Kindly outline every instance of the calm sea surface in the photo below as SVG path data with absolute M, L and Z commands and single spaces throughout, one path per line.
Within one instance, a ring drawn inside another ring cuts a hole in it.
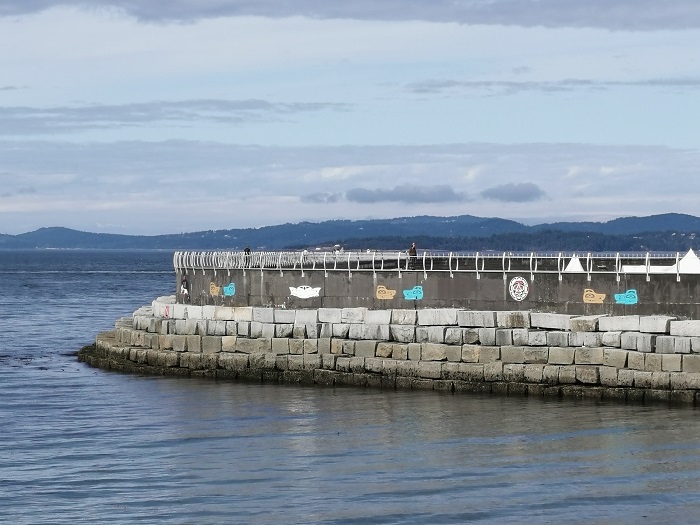
M 0 497 L 0 522 L 11 524 L 67 523 L 263 524 L 320 523 L 330 524 L 401 523 L 557 523 L 614 524 L 700 523 L 700 413 L 690 408 L 411 392 L 248 384 L 128 375 L 98 370 L 76 362 L 75 352 L 116 321 L 158 296 L 175 292 L 170 252 L 62 251 L 0 252 Z

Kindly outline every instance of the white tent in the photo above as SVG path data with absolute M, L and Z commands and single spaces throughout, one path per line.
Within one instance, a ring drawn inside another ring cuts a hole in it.
M 584 270 L 578 256 L 573 256 L 569 262 L 564 270 L 565 273 L 584 273 Z
M 680 259 L 678 263 L 670 266 L 649 266 L 649 273 L 658 274 L 676 273 L 685 274 L 700 274 L 700 259 L 691 248 L 684 257 Z M 647 273 L 647 269 L 646 265 L 623 265 L 621 269 L 622 273 Z

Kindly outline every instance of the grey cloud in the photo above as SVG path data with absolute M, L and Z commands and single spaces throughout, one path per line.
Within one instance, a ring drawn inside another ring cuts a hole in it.
M 313 203 L 335 203 L 340 201 L 343 195 L 339 193 L 328 193 L 320 192 L 302 196 L 302 202 Z
M 155 2 L 149 0 L 66 0 L 10 0 L 0 4 L 0 17 L 36 12 L 58 5 L 85 6 L 91 8 L 117 8 L 143 21 L 178 21 L 185 22 L 204 18 L 250 15 L 268 17 L 302 16 L 320 19 L 338 18 L 368 20 L 422 20 L 434 22 L 455 22 L 465 24 L 510 25 L 529 27 L 592 27 L 619 30 L 646 30 L 700 28 L 700 4 L 695 0 L 495 0 L 384 0 L 355 0 L 351 2 L 320 0 L 296 0 L 292 2 L 285 0 L 171 0 L 167 2 Z
M 22 195 L 30 195 L 38 193 L 37 189 L 33 187 L 28 187 L 20 187 L 12 191 L 5 192 L 0 195 L 0 197 L 5 198 Z M 1 176 L 6 174 L 0 174 Z
M 540 187 L 533 183 L 510 183 L 486 189 L 481 192 L 481 196 L 488 199 L 506 202 L 515 202 L 520 203 L 537 201 L 545 198 L 546 194 Z
M 162 101 L 116 105 L 100 105 L 64 106 L 45 108 L 23 107 L 0 107 L 0 134 L 17 136 L 25 134 L 70 132 L 92 129 L 108 129 L 122 127 L 145 126 L 165 123 L 179 125 L 202 121 L 223 124 L 237 124 L 251 122 L 269 122 L 283 120 L 294 114 L 325 111 L 323 110 L 342 111 L 348 110 L 351 106 L 339 103 L 278 103 L 255 99 L 243 100 L 206 100 Z
M 405 86 L 407 91 L 417 94 L 432 94 L 451 93 L 469 91 L 478 91 L 496 95 L 510 95 L 525 92 L 532 92 L 536 91 L 553 93 L 562 92 L 570 92 L 582 90 L 595 91 L 607 90 L 618 87 L 638 87 L 667 88 L 677 90 L 695 90 L 700 89 L 700 78 L 660 78 L 634 81 L 601 81 L 585 79 L 566 79 L 554 81 L 464 81 L 449 79 L 440 80 L 432 79 L 411 83 Z
M 426 203 L 459 202 L 467 199 L 466 195 L 456 192 L 450 186 L 444 185 L 422 187 L 409 185 L 397 186 L 392 189 L 377 189 L 355 188 L 351 189 L 346 192 L 346 199 L 351 202 L 366 203 L 389 202 L 418 203 Z

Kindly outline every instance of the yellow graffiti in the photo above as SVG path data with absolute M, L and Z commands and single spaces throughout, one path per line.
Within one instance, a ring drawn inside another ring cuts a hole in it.
M 583 302 L 587 304 L 603 304 L 607 294 L 602 293 L 598 293 L 591 289 L 585 289 L 583 293 Z
M 214 282 L 210 283 L 210 293 L 212 296 L 216 296 L 220 295 L 221 290 L 221 286 L 217 286 Z
M 389 289 L 382 285 L 378 285 L 376 291 L 376 298 L 380 300 L 389 300 L 393 299 L 396 293 L 396 290 Z

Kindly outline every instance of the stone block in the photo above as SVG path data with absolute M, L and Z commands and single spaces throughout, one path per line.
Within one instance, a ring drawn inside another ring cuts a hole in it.
M 628 354 L 627 364 L 627 368 L 635 370 L 644 370 L 644 363 L 645 361 L 644 357 L 646 354 L 640 352 L 634 351 L 629 351 Z
M 576 365 L 603 365 L 603 348 L 576 348 L 575 351 L 575 361 L 574 361 Z
M 274 323 L 274 308 L 257 307 L 253 307 L 252 312 L 252 322 L 269 323 Z
M 669 333 L 670 327 L 670 322 L 678 319 L 675 317 L 659 315 L 654 315 L 652 316 L 640 316 L 640 322 L 639 331 L 645 333 L 650 333 L 665 334 Z
M 651 388 L 655 389 L 668 390 L 670 387 L 670 372 L 652 372 L 651 383 Z
M 331 340 L 331 354 L 342 354 L 343 352 L 343 342 L 346 340 L 333 338 Z
M 675 353 L 680 354 L 687 354 L 691 353 L 692 346 L 691 345 L 692 337 L 687 337 L 677 336 L 675 339 Z
M 509 363 L 517 364 L 521 364 L 525 362 L 524 357 L 524 347 L 518 346 L 501 346 L 500 352 L 501 360 L 504 364 Z
M 618 386 L 623 387 L 630 387 L 634 386 L 634 378 L 635 370 L 627 369 L 618 369 Z
M 191 319 L 200 320 L 204 319 L 203 314 L 203 310 L 201 306 L 187 305 L 185 313 L 185 319 Z
M 673 390 L 684 390 L 689 389 L 696 390 L 700 390 L 700 373 L 688 373 L 685 372 L 681 373 L 670 373 L 670 385 Z
M 332 338 L 339 338 L 344 339 L 348 338 L 349 334 L 350 324 L 341 323 L 339 324 L 332 324 Z
M 362 333 L 362 339 L 366 339 L 383 340 L 387 341 L 390 340 L 390 329 L 388 324 L 374 324 L 364 323 Z
M 245 337 L 250 337 L 250 322 L 248 321 L 238 321 L 236 322 L 237 326 L 237 335 Z
M 446 327 L 444 333 L 444 343 L 454 345 L 459 345 L 463 344 L 463 333 L 464 329 L 459 327 Z
M 303 356 L 303 364 L 304 370 L 316 370 L 322 368 L 322 361 L 321 357 L 317 354 L 313 353 L 305 353 Z
M 303 354 L 303 347 L 304 339 L 288 339 L 288 346 L 290 354 L 298 355 Z
M 226 321 L 226 333 L 225 335 L 229 336 L 233 336 L 238 335 L 238 331 L 237 322 L 233 321 Z
M 250 338 L 257 338 L 262 337 L 262 330 L 263 324 L 260 322 L 256 321 L 252 321 L 251 323 L 250 321 Z
M 275 308 L 273 311 L 273 315 L 274 323 L 277 324 L 293 325 L 295 321 L 296 317 L 296 310 L 292 309 L 288 309 Z
M 700 373 L 700 355 L 687 355 L 682 355 L 682 371 L 689 373 Z
M 578 332 L 573 332 L 570 334 L 570 338 L 569 342 L 570 346 L 579 347 L 600 347 L 603 345 L 602 340 L 602 332 Z
M 549 357 L 549 348 L 545 347 L 524 347 L 524 364 L 547 364 Z
M 531 383 L 542 383 L 544 375 L 544 365 L 540 364 L 526 364 L 524 368 L 524 381 Z
M 570 343 L 570 332 L 547 332 L 546 339 L 547 337 L 547 346 L 554 347 L 568 347 Z
M 319 322 L 317 309 L 296 309 L 296 314 L 294 322 L 295 325 L 310 325 L 315 324 Z
M 457 321 L 458 325 L 463 327 L 492 328 L 496 327 L 496 311 L 483 311 L 457 310 Z
M 296 354 L 294 355 L 290 355 L 286 356 L 287 358 L 287 369 L 291 371 L 297 371 L 304 370 L 304 354 Z
M 548 346 L 547 339 L 547 332 L 543 331 L 528 331 L 528 338 L 527 343 L 524 343 L 524 345 L 533 346 Z M 514 337 L 515 333 L 514 331 Z M 514 338 L 515 343 L 515 337 Z
M 179 352 L 183 352 L 187 351 L 187 336 L 183 335 L 176 335 L 172 336 L 172 340 L 173 350 Z
M 290 338 L 293 336 L 293 332 L 294 324 L 275 324 L 275 330 L 274 337 L 279 338 Z
M 621 348 L 627 350 L 637 350 L 637 343 L 638 339 L 641 334 L 638 332 L 623 332 L 620 337 L 621 342 L 620 343 Z
M 407 343 L 415 342 L 416 340 L 415 326 L 411 325 L 391 324 L 389 327 L 391 339 L 398 342 Z
M 503 367 L 503 380 L 510 382 L 523 382 L 525 377 L 525 364 L 507 363 L 504 362 Z
M 603 317 L 599 319 L 599 331 L 606 332 L 610 331 L 631 332 L 636 332 L 640 331 L 640 315 L 626 315 L 624 316 L 617 316 Z
M 530 311 L 496 311 L 497 322 L 497 326 L 503 328 L 530 328 Z
M 569 321 L 573 316 L 568 314 L 546 313 L 530 312 L 530 323 L 532 328 L 540 328 L 550 330 L 565 331 L 569 329 Z
M 492 363 L 500 360 L 500 347 L 496 346 L 485 346 L 483 345 L 479 347 L 479 363 Z
M 686 320 L 684 321 L 670 321 L 669 333 L 673 336 L 694 337 L 700 337 L 700 320 Z
M 662 371 L 671 372 L 682 372 L 682 354 L 661 354 L 662 362 Z
M 166 350 L 173 350 L 173 337 L 175 337 L 176 336 L 168 335 L 160 335 L 159 337 L 158 335 L 159 341 L 159 348 Z
M 408 377 L 415 377 L 416 372 L 416 368 L 417 362 L 415 361 L 407 360 L 405 361 L 398 361 L 397 363 L 396 372 L 397 376 Z
M 355 356 L 365 358 L 370 357 L 375 358 L 376 354 L 377 341 L 373 340 L 363 340 L 355 342 Z
M 488 362 L 484 363 L 484 381 L 490 382 L 501 381 L 503 378 L 503 363 L 500 361 L 495 361 L 493 362 Z
M 318 339 L 304 339 L 303 342 L 303 354 L 318 354 Z
M 365 313 L 367 309 L 363 307 L 356 308 L 343 308 L 341 311 L 341 322 L 347 324 L 360 323 L 364 322 Z
M 197 353 L 201 352 L 201 337 L 197 335 L 188 335 L 186 337 L 187 341 L 186 345 L 187 351 L 193 353 Z
M 447 352 L 448 346 L 443 344 L 430 343 L 426 343 L 422 345 L 421 356 L 421 360 L 426 361 L 442 361 L 447 360 Z
M 208 354 L 222 352 L 222 336 L 205 336 L 201 338 L 201 351 Z
M 271 349 L 273 354 L 278 355 L 284 355 L 290 353 L 289 346 L 289 338 L 273 338 L 271 341 Z
M 599 366 L 586 366 L 576 365 L 575 369 L 576 381 L 585 384 L 595 385 L 599 384 L 600 380 L 599 373 Z
M 333 336 L 332 329 L 333 325 L 330 323 L 321 323 L 320 339 L 321 338 L 330 338 Z
M 402 309 L 396 309 L 391 311 L 391 324 L 400 325 L 416 325 L 417 314 L 416 310 Z
M 364 322 L 367 324 L 386 325 L 392 324 L 391 323 L 392 310 L 366 310 Z
M 543 370 L 542 382 L 552 385 L 559 383 L 559 374 L 560 366 L 552 365 L 544 365 Z
M 480 346 L 478 345 L 466 344 L 462 346 L 461 357 L 461 361 L 468 363 L 478 363 L 480 355 Z
M 416 326 L 415 329 L 415 338 L 416 342 L 421 343 L 429 342 L 429 338 L 428 327 L 424 326 Z
M 338 357 L 336 360 L 336 370 L 342 372 L 350 372 L 350 358 L 348 357 Z
M 231 307 L 219 306 L 215 306 L 214 318 L 215 320 L 224 321 L 232 321 L 235 319 L 234 314 L 234 309 Z
M 252 320 L 253 307 L 234 307 L 234 320 L 238 322 L 251 322 Z
M 383 365 L 384 361 L 383 359 L 376 357 L 366 357 L 365 360 L 365 367 L 368 372 L 377 373 L 383 373 L 384 369 Z
M 599 381 L 601 385 L 605 386 L 614 387 L 618 387 L 618 369 L 614 367 L 607 366 L 598 367 L 599 375 Z
M 559 384 L 574 384 L 577 382 L 576 375 L 576 366 L 571 365 L 569 366 L 560 366 L 559 371 Z
M 355 356 L 350 358 L 350 371 L 354 373 L 359 374 L 366 372 L 365 363 L 365 357 L 359 357 Z
M 276 325 L 273 323 L 262 323 L 261 337 L 266 338 L 272 338 L 276 336 Z
M 321 354 L 322 362 L 322 367 L 327 370 L 333 370 L 336 368 L 336 364 L 337 356 L 332 354 Z
M 594 332 L 598 331 L 600 318 L 605 317 L 604 315 L 594 315 L 592 316 L 588 316 L 572 317 L 569 322 L 569 330 L 572 332 Z
M 495 346 L 508 346 L 513 345 L 513 338 L 511 329 L 504 329 L 500 328 L 495 330 Z
M 271 345 L 272 347 L 271 339 L 263 338 L 256 339 L 238 338 L 236 342 L 236 351 L 243 353 L 250 354 L 254 353 L 271 352 Z
M 444 326 L 457 325 L 457 310 L 450 308 L 441 308 L 437 309 L 423 309 L 417 310 L 417 321 L 418 325 L 429 326 L 433 326 L 440 325 Z
M 385 342 L 379 342 L 375 351 L 375 355 L 379 358 L 391 358 L 393 353 L 393 344 Z
M 656 337 L 656 353 L 665 354 L 670 354 L 675 353 L 675 337 L 666 335 L 662 335 Z
M 644 371 L 654 372 L 658 372 L 662 371 L 662 354 L 645 354 Z
M 408 360 L 408 352 L 409 344 L 398 344 L 393 346 L 392 354 L 392 358 L 398 360 Z
M 640 333 L 637 338 L 637 351 L 648 353 L 655 352 L 656 346 L 656 340 L 658 336 L 654 334 Z
M 417 363 L 416 370 L 416 375 L 419 377 L 429 379 L 440 379 L 442 375 L 442 363 L 438 362 L 432 362 L 422 361 Z
M 461 360 L 462 349 L 461 345 L 446 345 L 446 357 L 448 361 L 453 362 L 460 362 Z
M 496 328 L 479 328 L 478 333 L 479 331 L 479 342 L 483 345 L 490 346 L 495 345 L 496 339 L 495 340 Z
M 215 318 L 216 306 L 214 305 L 203 305 L 202 308 L 202 319 L 212 320 Z
M 321 354 L 330 354 L 331 352 L 331 338 L 329 337 L 322 337 L 318 339 L 318 353 Z
M 548 364 L 553 365 L 571 365 L 574 363 L 575 353 L 575 349 L 567 347 L 549 347 Z
M 307 325 L 302 324 L 300 325 L 296 325 L 296 323 L 293 327 L 292 333 L 292 337 L 295 339 L 303 339 L 307 337 L 307 333 L 306 329 Z
M 462 334 L 463 344 L 473 344 L 479 342 L 479 333 L 478 329 L 470 328 L 462 328 Z
M 616 331 L 611 332 L 603 332 L 601 341 L 603 346 L 608 347 L 612 347 L 621 348 L 621 338 L 622 332 Z
M 627 366 L 628 351 L 620 349 L 612 348 L 603 348 L 603 365 L 607 367 L 624 368 Z
M 418 343 L 408 343 L 408 359 L 412 361 L 417 361 L 421 360 L 421 356 L 422 344 Z
M 342 309 L 338 308 L 318 308 L 318 321 L 322 323 L 326 323 L 337 324 L 342 322 Z

